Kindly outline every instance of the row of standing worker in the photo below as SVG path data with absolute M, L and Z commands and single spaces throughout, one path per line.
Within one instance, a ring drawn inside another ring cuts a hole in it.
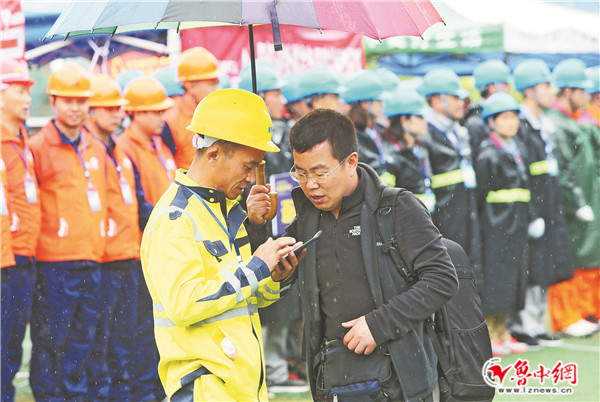
M 387 184 L 409 189 L 425 204 L 441 234 L 463 245 L 473 264 L 496 356 L 560 344 L 556 331 L 572 336 L 587 336 L 598 330 L 599 306 L 600 162 L 600 88 L 598 67 L 587 72 L 582 62 L 572 59 L 559 63 L 551 74 L 544 61 L 533 59 L 522 62 L 511 72 L 501 60 L 485 61 L 474 70 L 474 85 L 482 93 L 482 104 L 465 107 L 468 94 L 453 71 L 439 68 L 428 73 L 417 90 L 408 87 L 387 71 L 362 71 L 344 82 L 325 66 L 282 81 L 271 64 L 257 60 L 257 86 L 273 120 L 272 139 L 282 152 L 266 154 L 267 176 L 290 171 L 294 167 L 287 135 L 294 122 L 314 109 L 331 108 L 350 116 L 358 135 L 360 161 L 372 166 Z M 2 400 L 14 400 L 12 381 L 21 364 L 25 327 L 30 322 L 32 346 L 30 383 L 35 399 L 160 400 L 166 396 L 157 371 L 158 357 L 154 336 L 153 306 L 140 263 L 141 234 L 153 208 L 180 169 L 188 169 L 196 151 L 189 126 L 198 103 L 220 87 L 218 61 L 204 48 L 192 48 L 181 53 L 178 67 L 159 70 L 152 77 L 130 70 L 115 78 L 89 74 L 77 64 L 66 63 L 51 74 L 47 88 L 55 117 L 30 139 L 25 124 L 31 100 L 29 89 L 33 84 L 23 63 L 4 59 L 2 69 Z M 299 358 L 298 337 L 302 320 L 298 293 L 291 292 L 261 313 L 268 386 L 273 391 L 306 391 L 305 372 Z M 251 91 L 251 74 L 248 66 L 241 71 L 238 87 Z M 511 84 L 521 94 L 521 105 L 509 93 Z M 551 329 L 542 320 L 549 309 Z M 551 83 L 558 89 L 556 98 Z

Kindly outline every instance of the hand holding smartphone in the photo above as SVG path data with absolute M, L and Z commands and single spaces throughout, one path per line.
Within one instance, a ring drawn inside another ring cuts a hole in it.
M 299 257 L 303 250 L 318 239 L 321 235 L 323 230 L 319 230 L 315 235 L 301 245 L 301 246 L 294 250 L 294 254 L 298 257 Z M 278 267 L 282 270 L 284 269 L 282 265 Z M 288 257 L 283 257 L 286 258 Z

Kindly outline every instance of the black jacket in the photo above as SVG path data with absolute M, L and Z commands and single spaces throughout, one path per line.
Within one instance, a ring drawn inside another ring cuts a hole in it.
M 376 278 L 376 273 L 368 268 L 389 262 L 389 256 L 383 252 L 377 233 L 375 213 L 384 188 L 375 171 L 365 164 L 359 163 L 364 183 L 364 201 L 361 214 L 361 240 L 364 264 L 370 289 L 378 308 L 364 316 L 378 345 L 387 344 L 406 400 L 418 400 L 430 395 L 437 381 L 437 360 L 430 341 L 423 331 L 422 321 L 446 303 L 457 292 L 458 282 L 453 265 L 441 241 L 441 236 L 424 205 L 409 192 L 401 192 L 397 198 L 395 219 L 400 251 L 407 264 L 418 275 L 418 280 L 411 288 L 395 269 L 389 269 L 391 277 Z M 308 247 L 306 256 L 296 271 L 302 300 L 302 308 L 305 322 L 304 341 L 304 350 L 309 369 L 309 378 L 314 397 L 316 375 L 311 368 L 321 346 L 323 334 L 316 266 L 317 247 Z M 319 222 L 320 211 L 306 198 L 300 187 L 292 191 L 297 214 L 296 220 L 287 228 L 288 234 L 298 239 L 304 239 L 316 232 Z M 385 281 L 394 282 L 396 289 L 402 289 L 395 295 L 383 293 L 383 300 L 378 300 L 381 293 L 381 284 Z

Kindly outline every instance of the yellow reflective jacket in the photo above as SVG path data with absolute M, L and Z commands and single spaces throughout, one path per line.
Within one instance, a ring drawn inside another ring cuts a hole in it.
M 145 279 L 154 304 L 155 337 L 160 354 L 159 375 L 169 397 L 193 378 L 195 371 L 203 367 L 223 381 L 223 385 L 233 400 L 267 400 L 261 329 L 256 307 L 265 307 L 279 298 L 280 284 L 272 280 L 267 265 L 257 257 L 252 257 L 248 234 L 243 224 L 247 216 L 238 203 L 227 199 L 221 191 L 199 186 L 179 170 L 174 181 L 154 208 L 142 238 L 141 258 Z M 236 248 L 216 219 L 230 232 L 242 256 L 238 259 Z

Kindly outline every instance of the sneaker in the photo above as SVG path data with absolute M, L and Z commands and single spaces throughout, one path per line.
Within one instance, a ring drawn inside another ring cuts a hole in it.
M 543 347 L 542 346 L 541 342 L 537 339 L 533 337 L 526 334 L 514 332 L 511 332 L 511 336 L 518 342 L 526 344 L 528 348 L 528 350 L 532 351 L 539 350 Z
M 509 352 L 508 348 L 505 345 L 502 341 L 498 340 L 493 340 L 495 341 L 491 341 L 492 353 L 493 356 L 496 357 L 507 355 Z
M 275 393 L 301 393 L 309 391 L 309 385 L 304 381 L 300 379 L 296 376 L 292 374 L 288 374 L 288 378 L 285 382 L 281 383 L 276 383 L 268 386 L 268 391 Z
M 509 339 L 504 342 L 504 344 L 507 348 L 508 349 L 510 354 L 524 353 L 528 351 L 528 347 L 526 343 L 520 342 L 518 342 L 515 338 L 511 336 Z
M 562 333 L 568 336 L 581 338 L 582 337 L 586 337 L 591 335 L 599 330 L 599 325 L 590 322 L 584 319 L 580 319 L 580 320 L 563 329 Z
M 536 338 L 540 345 L 545 346 L 551 347 L 555 347 L 559 346 L 563 344 L 563 340 L 560 337 L 545 333 L 546 334 L 541 334 L 536 336 Z

